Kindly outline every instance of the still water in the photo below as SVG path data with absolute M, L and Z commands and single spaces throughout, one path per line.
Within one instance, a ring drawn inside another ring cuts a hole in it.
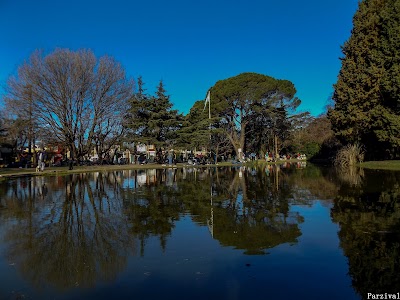
M 24 177 L 0 183 L 0 299 L 267 299 L 364 299 L 370 293 L 400 293 L 400 172 L 357 170 L 344 173 L 330 169 L 295 164 L 263 168 L 195 168 L 147 170 L 133 170 L 80 174 L 56 177 Z

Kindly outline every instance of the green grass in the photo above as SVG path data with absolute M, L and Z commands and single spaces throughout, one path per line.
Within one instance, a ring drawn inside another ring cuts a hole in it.
M 67 167 L 46 167 L 43 172 L 36 172 L 36 168 L 0 168 L 0 180 L 8 178 L 23 176 L 27 175 L 30 176 L 54 176 L 70 174 L 74 173 L 93 172 L 120 170 L 145 169 L 150 169 L 177 168 L 181 168 L 185 166 L 185 164 L 170 165 L 151 164 L 141 165 L 131 164 L 126 165 L 107 165 L 85 166 L 74 166 L 72 171 Z M 228 163 L 222 163 L 217 165 L 220 166 L 233 165 Z M 196 165 L 192 167 L 205 167 L 208 165 Z
M 395 170 L 400 170 L 400 160 L 394 160 L 390 161 L 369 161 L 361 163 L 358 165 L 364 168 L 373 169 Z
M 36 168 L 0 168 L 0 180 L 14 177 L 25 176 L 53 176 L 64 175 L 73 173 L 94 172 L 121 170 L 144 169 L 158 169 L 174 167 L 175 168 L 181 168 L 188 165 L 184 164 L 179 164 L 171 166 L 165 165 L 155 164 L 137 165 L 131 164 L 126 165 L 107 165 L 85 166 L 74 166 L 73 170 L 69 170 L 68 167 L 46 167 L 44 172 L 36 172 Z M 220 162 L 216 165 L 194 165 L 196 166 L 189 165 L 192 167 L 223 166 L 236 166 L 245 165 L 250 167 L 257 166 L 262 167 L 268 164 L 276 164 L 281 163 L 284 161 L 276 162 L 267 162 L 263 160 L 258 160 L 260 161 L 249 162 L 242 164 L 238 163 L 234 164 L 230 162 Z M 298 160 L 289 160 L 286 162 L 294 162 Z

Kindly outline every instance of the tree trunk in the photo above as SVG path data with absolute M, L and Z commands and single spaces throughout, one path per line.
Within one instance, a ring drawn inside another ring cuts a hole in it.
M 245 122 L 242 122 L 241 126 L 240 139 L 239 143 L 241 150 L 242 148 L 242 153 L 244 153 L 245 140 L 245 136 L 246 124 Z

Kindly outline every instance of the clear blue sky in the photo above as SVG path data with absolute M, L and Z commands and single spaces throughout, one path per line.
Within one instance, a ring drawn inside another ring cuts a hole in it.
M 97 57 L 107 54 L 112 56 L 124 66 L 128 76 L 135 78 L 141 74 L 149 92 L 153 92 L 161 78 L 176 109 L 186 114 L 196 100 L 204 99 L 207 91 L 216 81 L 247 72 L 254 72 L 292 81 L 297 89 L 297 96 L 302 100 L 301 111 L 309 110 L 314 116 L 322 113 L 332 92 L 340 69 L 341 45 L 349 38 L 352 27 L 352 18 L 357 8 L 358 0 L 266 0 L 226 1 L 212 0 L 194 1 L 172 0 L 168 1 L 156 0 L 129 1 L 79 0 L 58 1 L 52 0 L 0 0 L 0 84 L 4 85 L 9 76 L 16 73 L 18 67 L 36 49 L 42 49 L 48 53 L 57 48 L 68 48 L 74 50 L 82 48 L 92 49 Z

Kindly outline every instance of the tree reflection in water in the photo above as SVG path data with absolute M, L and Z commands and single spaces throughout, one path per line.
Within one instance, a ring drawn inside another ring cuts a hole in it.
M 174 221 L 179 220 L 181 213 L 188 213 L 196 223 L 209 226 L 212 219 L 212 235 L 224 246 L 232 246 L 236 248 L 245 250 L 245 254 L 264 254 L 266 249 L 277 246 L 282 243 L 295 243 L 297 237 L 301 235 L 298 225 L 304 220 L 296 213 L 289 213 L 289 207 L 292 202 L 293 189 L 285 183 L 285 178 L 276 176 L 267 179 L 263 170 L 256 171 L 255 175 L 250 175 L 253 170 L 243 168 L 238 170 L 234 168 L 219 169 L 215 168 L 203 169 L 191 168 L 187 169 L 175 169 L 157 170 L 157 178 L 162 179 L 150 188 L 144 188 L 137 190 L 126 190 L 124 195 L 126 212 L 132 225 L 132 233 L 139 238 L 142 246 L 141 251 L 143 255 L 145 240 L 151 233 L 160 236 L 161 247 L 165 248 L 166 239 L 174 227 Z M 178 183 L 172 186 L 170 178 Z M 274 169 L 272 173 L 279 172 Z
M 353 286 L 362 297 L 366 297 L 367 293 L 398 293 L 400 285 L 400 172 L 366 171 L 362 180 L 357 181 L 357 186 L 354 185 L 354 181 L 347 181 L 348 185 L 342 184 L 332 211 L 332 219 L 340 225 L 339 236 L 342 248 L 349 261 L 349 273 L 352 278 Z
M 290 206 L 294 204 L 311 205 L 311 199 L 299 196 L 298 186 L 288 183 L 289 170 L 269 167 L 268 169 L 230 168 L 197 168 L 145 170 L 131 170 L 102 173 L 74 174 L 62 177 L 32 177 L 9 181 L 5 187 L 6 191 L 0 202 L 3 209 L 0 213 L 0 218 L 7 220 L 9 225 L 5 238 L 8 245 L 8 256 L 25 278 L 38 287 L 44 287 L 48 284 L 66 289 L 76 286 L 94 286 L 97 282 L 113 280 L 127 265 L 129 255 L 145 255 L 147 239 L 155 237 L 159 239 L 161 249 L 165 250 L 176 223 L 184 216 L 189 216 L 197 225 L 210 227 L 210 237 L 219 241 L 221 245 L 243 250 L 244 254 L 265 254 L 268 249 L 283 243 L 296 243 L 301 233 L 298 225 L 303 221 L 303 217 L 291 211 Z
M 28 186 L 27 192 L 21 193 L 19 189 L 12 189 L 9 194 L 13 196 L 18 194 L 19 198 L 10 197 L 6 202 L 7 208 L 7 217 L 16 219 L 13 225 L 6 234 L 6 240 L 10 245 L 8 255 L 23 275 L 37 287 L 43 287 L 47 282 L 60 288 L 68 288 L 74 286 L 92 286 L 99 280 L 109 280 L 113 278 L 125 267 L 127 254 L 135 249 L 133 241 L 126 225 L 126 219 L 121 212 L 121 204 L 116 197 L 115 184 L 112 173 L 108 175 L 96 174 L 83 174 L 52 178 L 46 178 L 48 193 L 41 198 L 35 190 L 41 186 L 43 178 L 38 177 L 26 179 Z
M 245 250 L 245 254 L 266 254 L 265 249 L 271 248 L 283 243 L 295 243 L 301 234 L 298 224 L 302 222 L 303 218 L 297 213 L 289 212 L 289 207 L 293 202 L 293 191 L 291 186 L 285 184 L 284 175 L 278 176 L 280 169 L 278 168 L 271 169 L 272 176 L 268 178 L 262 169 L 253 169 L 243 168 L 237 173 L 226 173 L 232 177 L 223 182 L 217 171 L 217 191 L 225 191 L 220 198 L 214 201 L 214 237 L 220 241 L 223 246 L 232 246 L 236 248 Z

